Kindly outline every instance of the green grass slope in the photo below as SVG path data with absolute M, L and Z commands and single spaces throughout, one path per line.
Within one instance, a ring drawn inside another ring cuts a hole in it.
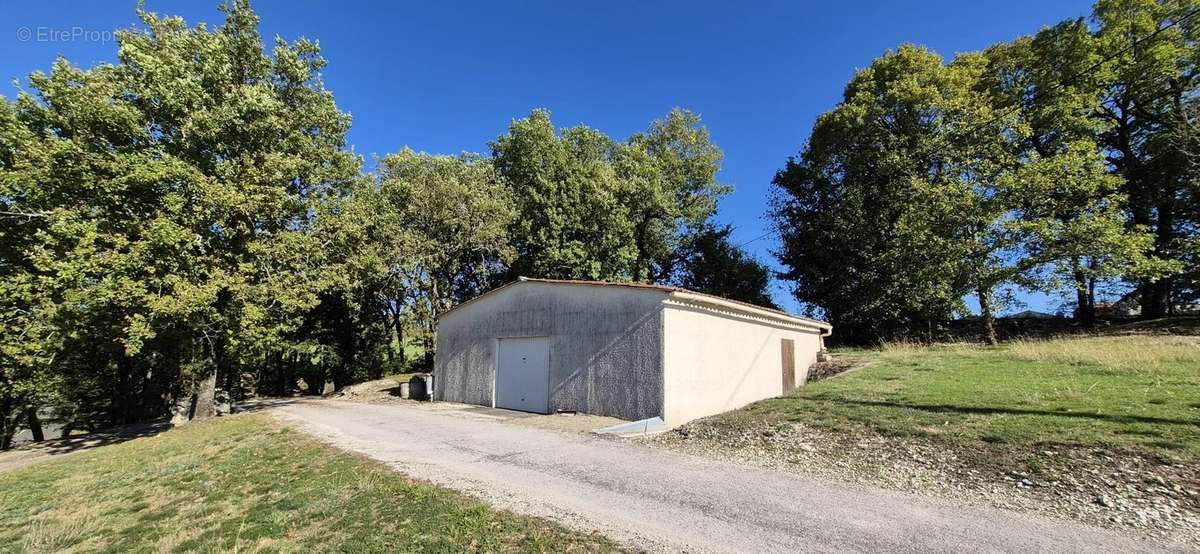
M 189 425 L 157 436 L 106 447 L 0 474 L 0 551 L 9 552 L 398 552 L 581 552 L 612 551 L 616 547 L 601 536 L 573 532 L 545 521 L 495 510 L 458 493 L 409 479 L 378 464 L 325 446 L 262 415 L 242 415 Z
M 1200 455 L 1200 336 L 1128 336 L 1084 337 L 1009 343 L 994 347 L 961 344 L 929 347 L 895 343 L 878 350 L 848 351 L 840 355 L 857 358 L 866 366 L 848 374 L 802 387 L 789 396 L 764 401 L 718 418 L 736 426 L 739 420 L 796 421 L 844 432 L 871 431 L 890 436 L 921 436 L 969 447 L 979 441 L 1023 447 L 1051 444 L 1128 448 L 1173 458 L 1194 459 Z

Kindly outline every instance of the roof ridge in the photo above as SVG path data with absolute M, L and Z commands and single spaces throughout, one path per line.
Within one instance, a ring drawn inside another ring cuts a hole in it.
M 709 297 L 779 314 L 792 318 L 828 325 L 825 321 L 792 314 L 782 310 L 722 296 L 698 291 L 676 286 L 648 283 L 602 281 L 600 280 L 581 280 L 534 278 L 521 276 L 514 282 L 534 282 L 589 285 L 598 286 L 622 286 L 634 288 L 641 288 L 659 290 L 670 292 L 681 292 Z
M 656 290 L 668 293 L 677 292 L 703 296 L 777 314 L 790 318 L 805 321 L 823 326 L 830 327 L 830 323 L 820 320 L 791 314 L 779 309 L 762 306 L 747 302 L 670 285 L 629 282 L 619 282 L 592 280 L 580 280 L 537 278 L 518 276 L 516 280 L 506 283 L 459 304 L 437 315 L 439 318 L 479 299 L 521 282 L 622 287 L 651 290 Z

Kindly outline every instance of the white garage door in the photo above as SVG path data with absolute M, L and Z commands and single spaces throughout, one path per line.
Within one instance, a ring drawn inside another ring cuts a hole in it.
M 540 413 L 548 413 L 549 358 L 549 337 L 530 337 L 528 338 L 507 338 L 499 339 L 498 355 L 498 366 L 495 389 L 495 407 Z

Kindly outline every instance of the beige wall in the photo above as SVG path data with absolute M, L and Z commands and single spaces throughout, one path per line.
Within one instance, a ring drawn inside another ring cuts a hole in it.
M 795 340 L 795 382 L 799 387 L 805 382 L 809 366 L 815 361 L 821 342 L 819 332 L 792 325 L 747 317 L 736 313 L 713 310 L 684 303 L 666 302 L 663 315 L 664 419 L 668 427 L 675 427 L 694 419 L 735 409 L 755 401 L 781 395 L 783 391 L 781 339 Z

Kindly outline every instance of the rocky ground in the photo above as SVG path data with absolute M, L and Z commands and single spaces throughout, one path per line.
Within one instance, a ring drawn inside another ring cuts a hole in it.
M 822 380 L 845 372 L 854 369 L 864 367 L 864 364 L 856 359 L 847 357 L 838 357 L 821 362 L 817 362 L 810 365 L 806 381 L 811 382 Z
M 1162 540 L 1200 544 L 1200 463 L 1152 459 L 1137 453 L 1087 448 L 1049 447 L 1032 452 L 1012 452 L 999 445 L 966 449 L 912 437 L 898 438 L 867 434 L 848 436 L 794 422 L 732 430 L 701 420 L 669 432 L 642 440 L 647 445 L 756 466 L 801 472 L 908 492 L 988 503 L 994 506 L 1079 521 Z
M 401 397 L 401 383 L 409 381 L 415 374 L 402 374 L 404 375 L 389 376 L 381 379 L 360 383 L 346 387 L 330 396 L 333 398 L 343 400 L 370 403 L 383 404 L 406 403 L 419 401 Z

